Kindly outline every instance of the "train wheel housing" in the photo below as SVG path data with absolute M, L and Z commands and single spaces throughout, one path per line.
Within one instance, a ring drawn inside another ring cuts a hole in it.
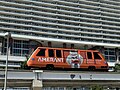
M 54 65 L 52 64 L 47 64 L 46 67 L 47 70 L 53 70 L 54 69 Z

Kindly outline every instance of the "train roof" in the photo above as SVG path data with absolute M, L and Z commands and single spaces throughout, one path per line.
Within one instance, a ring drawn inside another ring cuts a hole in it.
M 98 50 L 85 50 L 77 49 L 65 48 L 59 48 L 47 47 L 39 47 L 36 49 L 41 49 L 42 48 L 47 49 L 51 49 L 64 50 L 68 50 L 79 51 L 77 50 L 84 51 L 91 51 L 89 52 L 93 51 L 98 52 Z

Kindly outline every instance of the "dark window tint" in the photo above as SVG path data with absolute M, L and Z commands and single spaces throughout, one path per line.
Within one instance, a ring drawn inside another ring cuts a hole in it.
M 101 58 L 98 53 L 99 52 L 93 52 L 94 56 L 94 59 L 101 59 Z
M 45 56 L 45 49 L 40 49 L 40 50 L 37 54 L 36 56 Z
M 49 57 L 54 57 L 54 50 L 53 49 L 49 49 L 48 51 L 49 55 Z
M 92 53 L 91 52 L 87 52 L 88 59 L 92 59 Z
M 73 90 L 78 90 L 75 88 L 73 88 Z
M 60 57 L 58 58 L 62 57 L 61 52 L 61 50 L 56 50 L 56 57 Z

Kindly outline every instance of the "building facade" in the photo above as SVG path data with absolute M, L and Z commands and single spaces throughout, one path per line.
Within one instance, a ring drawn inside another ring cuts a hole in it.
M 5 35 L 6 31 L 11 33 L 9 58 L 10 58 L 9 63 L 9 67 L 19 68 L 20 66 L 20 62 L 24 61 L 26 59 L 25 56 L 30 54 L 33 50 L 34 49 L 39 46 L 61 47 L 73 48 L 82 49 L 98 49 L 104 55 L 110 66 L 114 66 L 114 64 L 120 60 L 120 6 L 120 1 L 118 0 L 0 0 L 0 55 L 0 63 L 3 67 L 5 63 L 5 59 L 7 44 Z

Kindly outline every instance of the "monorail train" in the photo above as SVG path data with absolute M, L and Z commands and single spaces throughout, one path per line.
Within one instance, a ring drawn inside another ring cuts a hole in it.
M 41 68 L 52 69 L 56 68 L 67 69 L 72 69 L 70 68 L 74 69 L 75 68 L 80 69 L 97 70 L 108 70 L 108 65 L 103 56 L 99 51 L 95 50 L 84 50 L 74 49 L 58 48 L 42 47 L 38 47 L 32 54 L 29 59 L 28 58 L 27 65 L 28 67 L 37 68 Z

